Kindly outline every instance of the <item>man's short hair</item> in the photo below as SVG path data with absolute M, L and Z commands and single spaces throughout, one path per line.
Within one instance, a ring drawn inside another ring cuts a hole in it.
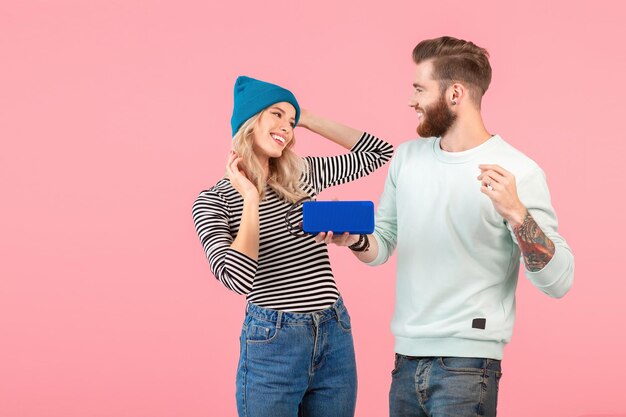
M 413 59 L 416 64 L 432 59 L 433 67 L 433 78 L 441 83 L 442 92 L 454 82 L 459 82 L 467 87 L 470 92 L 470 96 L 476 104 L 480 105 L 482 97 L 489 87 L 492 75 L 492 71 L 489 61 L 489 55 L 486 49 L 480 47 L 471 42 L 447 36 L 422 41 L 413 49 Z

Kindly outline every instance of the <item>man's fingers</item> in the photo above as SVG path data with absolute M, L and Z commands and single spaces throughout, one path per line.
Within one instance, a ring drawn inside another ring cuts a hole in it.
M 478 166 L 481 171 L 491 170 L 494 171 L 500 175 L 505 176 L 509 176 L 513 175 L 511 173 L 500 166 L 496 164 L 482 164 Z
M 481 185 L 480 191 L 484 194 L 488 196 L 489 198 L 493 200 L 493 196 L 492 194 L 493 190 L 490 188 L 484 185 L 482 187 Z
M 481 181 L 481 185 L 489 188 L 490 190 L 494 188 L 498 190 L 508 187 L 510 182 L 508 178 L 503 176 L 492 170 L 488 170 L 483 173 L 476 178 Z
M 481 175 L 478 178 L 479 181 L 481 181 L 481 186 L 483 187 L 487 187 L 491 189 L 496 182 L 489 174 L 486 173 Z
M 494 181 L 501 183 L 506 182 L 507 178 L 496 171 L 492 170 L 487 170 L 483 172 L 477 177 L 480 181 L 481 180 L 485 177 L 489 176 L 491 180 Z

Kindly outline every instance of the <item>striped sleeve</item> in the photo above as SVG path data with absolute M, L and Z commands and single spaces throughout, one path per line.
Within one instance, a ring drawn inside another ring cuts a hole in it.
M 368 175 L 385 164 L 391 158 L 393 151 L 392 145 L 374 136 L 364 132 L 361 137 L 352 148 L 349 153 L 331 157 L 308 157 L 304 158 L 308 166 L 308 179 L 317 193 L 327 188 L 349 182 L 364 176 Z
M 229 206 L 226 200 L 217 193 L 210 190 L 202 192 L 193 204 L 192 213 L 196 230 L 210 265 L 212 272 L 221 283 L 231 290 L 241 294 L 248 294 L 252 289 L 258 266 L 258 262 L 244 254 L 235 250 L 230 247 L 234 239 L 229 226 Z

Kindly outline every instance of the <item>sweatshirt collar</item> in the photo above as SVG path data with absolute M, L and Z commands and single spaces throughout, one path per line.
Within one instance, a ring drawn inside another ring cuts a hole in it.
M 464 163 L 474 159 L 493 146 L 502 140 L 499 135 L 496 134 L 483 143 L 475 147 L 465 151 L 455 152 L 449 152 L 442 150 L 440 145 L 441 137 L 437 137 L 433 142 L 433 150 L 436 157 L 439 160 L 446 163 Z

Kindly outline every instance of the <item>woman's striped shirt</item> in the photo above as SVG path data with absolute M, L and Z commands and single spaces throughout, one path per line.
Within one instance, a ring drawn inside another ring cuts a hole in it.
M 292 204 L 279 198 L 270 187 L 266 187 L 266 197 L 259 203 L 260 236 L 258 262 L 230 247 L 238 233 L 243 206 L 243 199 L 226 177 L 211 188 L 201 192 L 193 205 L 192 213 L 197 232 L 214 275 L 226 287 L 240 294 L 246 294 L 248 301 L 265 308 L 295 312 L 312 312 L 329 307 L 338 299 L 339 294 L 330 265 L 326 244 L 314 242 L 312 235 L 294 236 L 288 230 L 284 217 Z M 313 199 L 325 188 L 349 182 L 369 174 L 383 165 L 392 157 L 393 146 L 365 132 L 349 153 L 332 157 L 304 157 L 305 169 L 301 179 L 302 189 Z M 300 206 L 290 217 L 291 224 L 297 225 L 302 219 L 302 211 Z

